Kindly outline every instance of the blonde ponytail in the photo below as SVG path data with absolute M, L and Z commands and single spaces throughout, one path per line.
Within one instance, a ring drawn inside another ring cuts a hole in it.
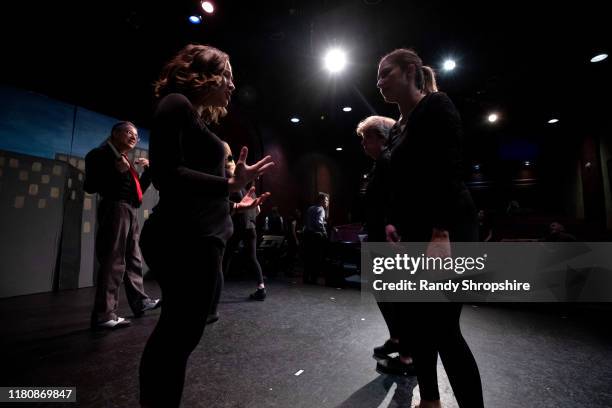
M 427 66 L 422 66 L 423 79 L 424 79 L 422 91 L 427 94 L 435 92 L 438 92 L 438 89 L 434 71 L 431 67 Z

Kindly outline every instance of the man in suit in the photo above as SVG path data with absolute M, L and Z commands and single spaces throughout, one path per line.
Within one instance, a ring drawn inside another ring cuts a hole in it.
M 98 230 L 96 238 L 96 252 L 100 265 L 94 307 L 92 314 L 92 328 L 112 329 L 129 325 L 130 321 L 117 315 L 119 287 L 123 279 L 129 305 L 136 317 L 141 317 L 147 311 L 158 307 L 161 301 L 151 299 L 146 294 L 143 287 L 142 258 L 138 244 L 139 230 L 137 211 L 142 202 L 142 196 L 150 184 L 147 158 L 138 158 L 135 163 L 145 169 L 140 177 L 133 164 L 128 161 L 127 153 L 135 147 L 138 141 L 137 128 L 130 122 L 120 122 L 113 126 L 110 137 L 100 146 L 89 152 L 86 157 L 86 176 L 84 188 L 89 194 L 98 193 L 102 198 L 98 207 Z

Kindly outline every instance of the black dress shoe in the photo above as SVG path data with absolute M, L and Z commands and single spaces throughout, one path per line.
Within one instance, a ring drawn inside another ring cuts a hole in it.
M 373 351 L 373 357 L 376 359 L 387 359 L 390 354 L 401 351 L 400 350 L 399 342 L 394 342 L 389 339 L 381 346 L 375 347 Z
M 206 322 L 207 326 L 209 324 L 211 324 L 219 320 L 219 315 L 216 313 L 212 314 L 209 314 L 207 317 Z
M 402 363 L 399 357 L 391 358 L 390 359 L 382 360 L 378 362 L 376 367 L 376 371 L 380 373 L 393 375 L 404 376 L 415 376 L 416 372 L 413 363 L 408 364 Z

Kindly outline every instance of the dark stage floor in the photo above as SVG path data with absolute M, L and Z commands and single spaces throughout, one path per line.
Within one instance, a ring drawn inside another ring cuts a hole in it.
M 228 281 L 220 307 L 221 320 L 206 329 L 201 343 L 191 356 L 183 402 L 183 407 L 300 407 L 315 408 L 332 407 L 355 408 L 410 407 L 419 401 L 415 379 L 378 375 L 371 354 L 372 347 L 381 343 L 388 335 L 382 318 L 371 297 L 364 301 L 357 289 L 338 289 L 319 286 L 305 286 L 288 280 L 270 282 L 266 302 L 251 302 L 246 299 L 254 284 Z M 464 310 L 461 325 L 481 370 L 486 406 L 495 408 L 554 407 L 612 407 L 612 345 L 610 309 L 594 308 L 564 309 L 558 305 L 467 305 Z M 93 333 L 87 328 L 94 288 L 75 291 L 36 295 L 0 300 L 1 386 L 76 386 L 78 403 L 64 406 L 137 408 L 138 363 L 144 344 L 156 321 L 160 311 L 155 311 L 134 322 L 132 327 L 111 332 Z M 456 407 L 447 379 L 439 365 L 442 399 L 445 407 Z M 155 283 L 147 282 L 149 294 L 160 294 Z M 128 314 L 124 303 L 121 310 Z M 24 408 L 28 404 L 13 404 Z M 57 408 L 61 404 L 46 404 Z

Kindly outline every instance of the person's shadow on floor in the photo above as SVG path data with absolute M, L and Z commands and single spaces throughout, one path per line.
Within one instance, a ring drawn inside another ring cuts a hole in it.
M 407 377 L 388 375 L 381 375 L 376 378 L 356 391 L 348 398 L 335 408 L 403 408 L 410 407 L 412 403 L 413 390 L 417 384 L 417 377 Z

